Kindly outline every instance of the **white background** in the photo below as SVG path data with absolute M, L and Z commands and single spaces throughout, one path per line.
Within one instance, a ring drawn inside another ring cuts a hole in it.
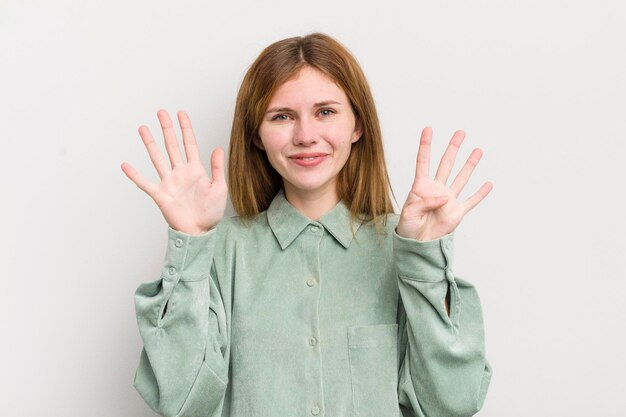
M 236 91 L 247 67 L 265 45 L 282 38 L 321 30 L 338 38 L 356 55 L 370 81 L 381 117 L 390 176 L 400 206 L 412 181 L 419 134 L 424 125 L 433 125 L 435 145 L 431 172 L 455 129 L 468 132 L 456 169 L 476 146 L 485 151 L 465 196 L 490 179 L 495 189 L 463 222 L 456 233 L 455 273 L 478 286 L 486 318 L 487 350 L 495 375 L 481 416 L 623 416 L 626 405 L 624 230 L 623 164 L 626 156 L 626 8 L 621 1 L 493 0 L 418 2 L 332 2 L 111 0 L 104 2 L 2 0 L 0 7 L 0 227 L 0 415 L 15 416 L 154 416 L 131 386 L 141 347 L 134 315 L 133 292 L 141 282 L 158 279 L 166 243 L 166 225 L 154 203 L 124 176 L 119 165 L 126 160 L 151 179 L 157 179 L 136 130 L 145 123 L 158 135 L 157 109 L 189 111 L 206 164 L 214 146 L 227 147 Z

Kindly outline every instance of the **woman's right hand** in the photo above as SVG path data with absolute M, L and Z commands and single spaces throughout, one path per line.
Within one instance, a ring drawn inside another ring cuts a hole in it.
M 163 133 L 166 150 L 170 161 L 170 165 L 158 148 L 147 126 L 139 126 L 139 134 L 144 144 L 161 180 L 158 185 L 143 178 L 130 164 L 124 162 L 121 167 L 126 176 L 153 199 L 161 211 L 168 224 L 175 230 L 193 235 L 205 233 L 216 225 L 223 217 L 227 199 L 227 187 L 224 174 L 224 151 L 220 148 L 214 149 L 211 158 L 211 167 L 212 181 L 208 176 L 200 158 L 190 119 L 183 110 L 177 113 L 179 123 L 181 127 L 186 158 L 186 163 L 182 157 L 172 122 L 166 110 L 159 110 L 157 114 Z

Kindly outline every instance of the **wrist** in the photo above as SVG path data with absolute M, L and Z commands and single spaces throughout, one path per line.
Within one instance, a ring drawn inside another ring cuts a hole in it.
M 215 228 L 216 225 L 213 225 L 209 227 L 203 227 L 199 226 L 193 227 L 183 227 L 179 228 L 171 226 L 170 227 L 175 230 L 190 236 L 199 236 L 204 235 L 210 231 Z
M 404 238 L 416 240 L 421 241 L 433 240 L 434 239 L 424 234 L 411 235 L 405 231 L 398 224 L 395 229 L 396 233 L 400 236 Z

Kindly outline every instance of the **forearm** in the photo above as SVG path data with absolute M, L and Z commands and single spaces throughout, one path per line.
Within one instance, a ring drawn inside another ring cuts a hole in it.
M 191 406 L 197 409 L 197 405 L 190 404 L 191 394 L 197 384 L 208 383 L 212 386 L 212 392 L 224 392 L 227 381 L 226 361 L 219 347 L 226 346 L 226 336 L 219 333 L 219 321 L 225 321 L 223 313 L 219 318 L 212 311 L 224 311 L 219 294 L 210 277 L 209 273 L 212 257 L 212 238 L 208 236 L 201 239 L 190 237 L 169 229 L 169 244 L 161 279 L 138 287 L 135 298 L 138 323 L 144 346 L 134 382 L 137 389 L 151 407 L 166 416 L 185 416 L 185 408 Z M 203 410 L 218 404 L 202 404 Z
M 417 416 L 465 416 L 474 414 L 481 406 L 485 396 L 491 372 L 485 358 L 483 322 L 479 298 L 474 288 L 468 283 L 455 277 L 451 271 L 452 253 L 452 234 L 443 238 L 427 242 L 419 242 L 395 237 L 394 242 L 394 252 L 398 269 L 399 286 L 405 317 L 403 352 L 404 357 L 400 371 L 399 397 L 402 404 L 413 409 Z

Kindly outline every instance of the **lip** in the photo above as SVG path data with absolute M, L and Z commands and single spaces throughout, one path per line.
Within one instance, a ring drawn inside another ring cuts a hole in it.
M 321 163 L 325 158 L 328 155 L 324 153 L 300 153 L 289 156 L 288 158 L 296 164 L 301 166 L 308 167 L 315 166 Z M 302 159 L 307 158 L 309 159 Z

